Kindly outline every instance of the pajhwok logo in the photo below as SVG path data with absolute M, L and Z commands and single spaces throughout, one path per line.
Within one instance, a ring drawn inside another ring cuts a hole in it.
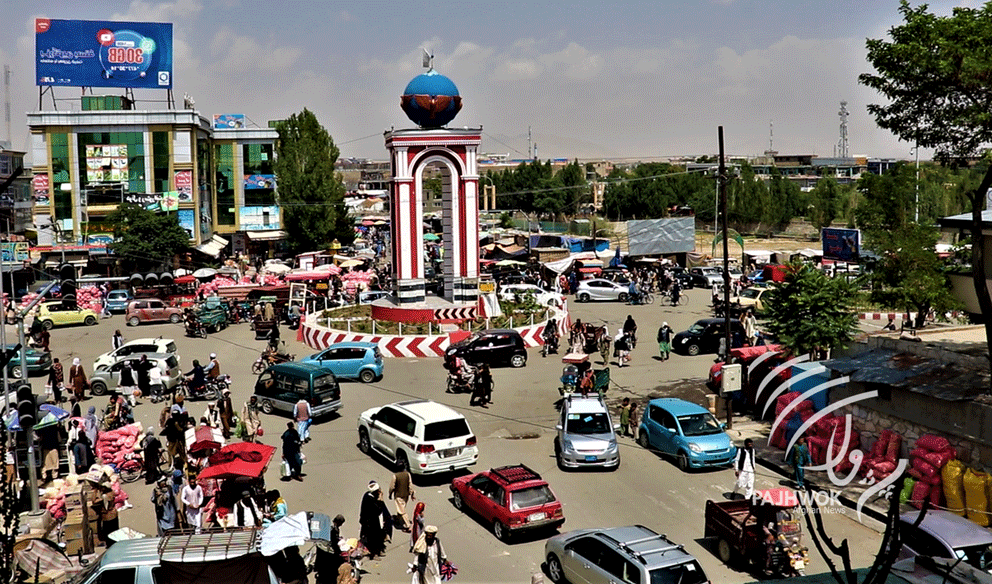
M 850 449 L 850 439 L 852 427 L 852 417 L 849 413 L 844 415 L 844 429 L 842 445 L 834 444 L 838 428 L 834 426 L 827 444 L 824 464 L 804 467 L 812 471 L 825 471 L 832 484 L 841 489 L 851 484 L 858 475 L 865 455 L 860 449 Z M 800 425 L 787 445 L 785 451 L 790 452 L 797 440 L 820 420 L 838 410 L 856 402 L 878 397 L 878 391 L 866 391 L 834 402 L 817 412 Z M 864 504 L 877 494 L 891 491 L 891 487 L 905 471 L 910 461 L 901 458 L 894 472 L 881 480 L 875 480 L 872 471 L 860 482 L 870 485 L 857 500 L 856 510 L 859 521 Z M 843 376 L 816 385 L 803 393 L 789 404 L 773 421 L 770 437 L 774 435 L 779 426 L 788 422 L 800 403 L 819 393 L 834 387 L 844 385 L 849 381 L 849 376 Z M 768 396 L 762 417 L 780 395 L 790 390 L 793 384 L 828 370 L 820 364 L 788 379 L 777 389 Z M 762 394 L 768 385 L 781 373 L 795 365 L 810 360 L 807 354 L 789 360 L 772 369 L 762 380 L 756 393 L 756 402 L 760 403 Z M 839 477 L 834 468 L 844 460 L 845 451 L 853 467 L 848 475 Z M 758 364 L 778 354 L 774 351 L 769 351 L 761 355 L 750 364 L 748 369 L 749 375 Z M 830 496 L 830 501 L 838 498 Z M 830 490 L 831 495 L 836 491 Z

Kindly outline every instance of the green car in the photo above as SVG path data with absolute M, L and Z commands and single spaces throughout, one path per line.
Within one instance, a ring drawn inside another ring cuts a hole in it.
M 40 351 L 33 348 L 28 348 L 25 352 L 25 356 L 28 375 L 45 373 L 49 370 L 52 364 L 52 358 L 50 352 Z M 21 355 L 19 351 L 7 366 L 7 375 L 11 378 L 21 378 Z M 7 344 L 5 350 L 11 350 L 17 345 L 13 344 Z

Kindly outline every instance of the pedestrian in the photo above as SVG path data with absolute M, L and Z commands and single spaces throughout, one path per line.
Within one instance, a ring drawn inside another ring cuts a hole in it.
M 288 515 L 288 505 L 278 490 L 271 490 L 266 493 L 265 498 L 267 504 L 267 508 L 263 513 L 263 527 L 281 519 Z
M 151 393 L 153 397 L 152 401 L 156 403 L 164 400 L 165 398 L 164 394 L 163 373 L 159 365 L 157 360 L 155 361 L 148 361 L 149 365 L 148 370 L 148 381 Z
M 138 388 L 144 396 L 151 396 L 153 404 L 158 401 L 155 396 L 151 391 L 150 376 L 151 363 L 147 360 L 147 355 L 142 354 L 137 363 L 133 365 L 133 370 L 136 375 Z
M 304 444 L 310 442 L 309 428 L 311 424 L 312 409 L 309 403 L 305 398 L 301 397 L 299 401 L 294 405 L 293 412 L 293 416 L 296 421 L 297 432 Z
M 432 525 L 425 526 L 424 532 L 414 545 L 415 564 L 414 566 L 419 584 L 441 584 L 441 567 L 448 563 L 444 550 L 437 536 L 438 528 Z
M 744 331 L 744 335 L 749 346 L 756 346 L 757 338 L 757 322 L 752 310 L 748 309 L 742 316 L 741 319 Z
M 241 499 L 235 504 L 232 513 L 234 514 L 235 526 L 240 527 L 260 527 L 262 524 L 263 515 L 257 506 L 249 491 L 244 489 L 241 495 Z
M 78 357 L 73 359 L 69 372 L 69 381 L 74 395 L 76 395 L 78 401 L 82 402 L 85 398 L 84 392 L 88 385 L 87 377 Z
M 413 548 L 420 536 L 423 532 L 425 527 L 425 521 L 424 514 L 426 506 L 423 501 L 418 501 L 414 509 L 411 522 L 410 539 L 410 551 L 412 554 Z
M 164 536 L 166 530 L 174 529 L 176 525 L 177 512 L 175 498 L 173 491 L 169 485 L 167 476 L 163 475 L 159 477 L 151 497 L 151 501 L 154 505 L 156 514 L 157 534 L 160 537 Z
M 144 461 L 145 481 L 146 484 L 152 484 L 156 482 L 159 477 L 159 460 L 162 447 L 161 442 L 154 433 L 154 427 L 149 426 L 145 431 L 145 435 L 140 444 L 143 454 Z
M 64 400 L 62 392 L 64 381 L 64 376 L 63 367 L 58 358 L 54 358 L 53 363 L 49 371 L 48 385 L 51 387 L 51 392 L 56 403 L 62 403 Z
M 195 528 L 198 532 L 202 523 L 202 509 L 204 501 L 204 493 L 202 488 L 196 481 L 194 475 L 188 475 L 184 486 L 181 492 L 180 499 L 185 507 L 186 520 L 188 527 Z
M 85 433 L 78 432 L 74 442 L 70 445 L 73 456 L 73 463 L 75 475 L 84 475 L 93 464 L 94 458 L 91 444 Z
M 641 416 L 641 412 L 636 401 L 631 401 L 629 418 L 631 437 L 637 442 Z
M 360 508 L 360 537 L 369 553 L 370 560 L 382 555 L 384 549 L 384 535 L 382 523 L 380 503 L 381 497 L 381 490 L 377 482 L 373 480 L 369 482 L 367 490 L 362 498 Z
M 123 346 L 125 342 L 120 330 L 119 329 L 114 332 L 112 339 L 112 350 L 116 350 Z
M 614 342 L 615 355 L 617 358 L 618 367 L 622 367 L 629 361 L 629 357 L 631 337 L 627 333 L 622 332 L 619 337 Z
M 205 422 L 206 426 L 213 428 L 219 428 L 221 425 L 221 421 L 219 411 L 218 411 L 216 402 L 211 402 L 207 403 L 207 408 L 201 418 L 201 421 Z
M 46 482 L 59 478 L 59 454 L 61 447 L 60 430 L 58 425 L 52 425 L 41 428 L 36 428 L 35 432 L 39 438 L 43 461 L 42 472 L 43 481 Z
M 256 396 L 252 395 L 249 400 L 244 405 L 242 410 L 241 422 L 244 426 L 241 438 L 246 442 L 252 442 L 256 441 L 256 437 L 261 433 L 261 423 L 259 410 Z
M 233 418 L 234 418 L 233 404 L 230 396 L 232 392 L 227 387 L 222 391 L 222 395 L 218 402 L 217 410 L 218 409 L 223 430 L 222 431 L 225 440 L 230 439 L 231 435 L 231 429 L 234 424 Z
M 659 349 L 661 360 L 668 360 L 671 352 L 672 331 L 667 322 L 663 322 L 662 326 L 659 329 L 657 335 L 657 340 L 659 344 Z
M 318 541 L 315 546 L 317 551 L 314 563 L 314 570 L 317 584 L 333 584 L 337 583 L 338 569 L 345 562 L 339 542 L 341 538 L 340 529 L 345 522 L 344 515 L 338 514 L 333 518 L 330 530 L 330 536 L 328 541 Z
M 755 475 L 755 462 L 753 444 L 753 440 L 749 438 L 744 441 L 744 447 L 738 450 L 735 466 L 735 475 L 737 479 L 733 493 L 735 494 L 740 490 L 744 491 L 743 495 L 745 499 L 751 499 L 753 495 Z
M 621 435 L 625 436 L 629 435 L 630 419 L 630 398 L 624 397 L 619 410 L 620 429 Z
M 132 407 L 138 406 L 137 395 L 140 395 L 135 379 L 133 367 L 130 360 L 125 360 L 121 367 L 118 383 L 118 388 L 121 393 L 127 397 L 128 401 Z
M 186 456 L 185 432 L 188 424 L 188 415 L 183 406 L 183 400 L 181 395 L 178 395 L 177 403 L 170 406 L 169 415 L 165 425 L 165 434 L 167 441 L 167 447 L 170 461 L 174 464 L 179 461 L 184 463 Z
M 302 461 L 300 453 L 300 446 L 302 443 L 298 432 L 293 422 L 288 420 L 287 428 L 281 436 L 282 440 L 283 459 L 288 463 L 290 470 L 290 475 L 286 480 L 292 480 L 303 481 L 302 472 Z
M 407 514 L 406 507 L 409 500 L 415 498 L 415 492 L 412 486 L 412 480 L 409 472 L 404 465 L 399 465 L 397 470 L 392 476 L 388 493 L 388 497 L 394 500 L 394 504 L 396 509 L 396 516 L 400 523 L 399 529 L 406 532 L 410 532 L 411 526 L 410 520 Z
M 628 338 L 628 350 L 633 350 L 636 346 L 636 338 L 637 326 L 631 315 L 628 315 L 622 327 L 623 332 Z
M 804 479 L 805 467 L 812 463 L 811 456 L 807 443 L 807 439 L 804 435 L 799 437 L 787 457 L 787 461 L 793 468 L 796 485 L 798 490 L 805 490 L 806 488 Z

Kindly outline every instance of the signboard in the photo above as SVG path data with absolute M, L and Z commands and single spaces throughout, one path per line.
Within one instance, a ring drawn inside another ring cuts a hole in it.
M 193 170 L 184 170 L 175 172 L 174 177 L 175 188 L 178 195 L 179 202 L 188 202 L 192 201 L 193 189 Z
M 85 146 L 86 170 L 87 181 L 91 183 L 98 182 L 110 182 L 117 183 L 129 181 L 128 166 L 128 146 L 122 143 L 121 145 Z
M 29 245 L 27 242 L 4 242 L 0 244 L 0 255 L 4 264 L 23 264 L 23 262 L 30 260 Z
M 215 114 L 213 117 L 213 127 L 216 129 L 228 129 L 245 128 L 245 114 Z
M 164 23 L 63 20 L 37 18 L 35 22 L 36 44 L 36 86 L 53 86 L 144 88 L 172 89 L 173 85 L 172 74 L 173 64 L 172 23 Z
M 49 175 L 47 173 L 35 175 L 32 180 L 32 185 L 34 200 L 34 204 L 37 206 L 48 206 L 50 201 L 50 180 Z
M 247 206 L 239 208 L 239 222 L 241 230 L 248 231 L 276 230 L 280 229 L 280 219 L 279 208 L 276 206 Z
M 186 231 L 190 240 L 195 240 L 195 211 L 192 209 L 182 209 L 178 211 L 178 220 L 180 227 Z
M 861 254 L 860 246 L 861 242 L 860 235 L 860 230 L 854 229 L 832 228 L 823 228 L 821 232 L 823 258 L 825 259 L 849 262 L 858 262 Z
M 496 287 L 495 282 L 491 281 L 479 281 L 479 292 L 485 294 L 491 293 L 495 292 Z
M 153 206 L 157 208 L 160 204 L 161 200 L 161 195 L 152 193 L 153 194 L 139 193 L 129 193 L 123 196 L 123 202 L 137 204 L 145 206 Z
M 263 175 L 255 174 L 253 175 L 244 175 L 244 187 L 246 190 L 261 189 L 271 189 L 275 187 L 275 175 Z

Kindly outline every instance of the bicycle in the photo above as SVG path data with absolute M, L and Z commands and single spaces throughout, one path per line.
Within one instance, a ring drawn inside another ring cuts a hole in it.
M 125 483 L 131 483 L 144 476 L 145 472 L 143 450 L 132 450 L 131 453 L 127 454 L 119 469 L 120 480 Z M 158 469 L 160 474 L 166 474 L 171 472 L 172 468 L 171 462 L 165 449 L 161 449 L 159 453 L 158 462 Z

